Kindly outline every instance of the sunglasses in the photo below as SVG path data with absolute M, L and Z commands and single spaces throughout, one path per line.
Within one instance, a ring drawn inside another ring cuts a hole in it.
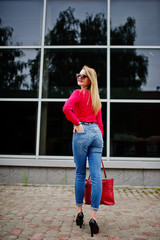
M 79 78 L 84 79 L 88 77 L 89 76 L 82 74 L 78 74 L 77 72 L 76 77 L 77 78 Z

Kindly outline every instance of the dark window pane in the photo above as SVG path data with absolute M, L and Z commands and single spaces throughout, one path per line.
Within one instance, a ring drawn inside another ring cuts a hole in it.
M 127 50 L 129 49 L 118 50 L 112 49 L 111 54 L 111 98 L 138 99 L 160 99 L 160 83 L 159 79 L 160 73 L 160 50 L 146 49 L 137 49 Z
M 106 98 L 106 65 L 107 67 L 106 58 L 106 53 L 107 55 L 106 49 L 54 49 L 48 50 L 48 48 L 45 52 L 44 68 L 43 87 L 43 98 L 65 98 L 70 96 L 70 95 L 77 86 L 77 81 L 75 76 L 77 72 L 79 72 L 85 64 L 95 69 L 97 73 L 98 77 L 99 89 L 101 98 Z
M 78 1 L 72 0 L 68 1 L 62 0 L 48 0 L 47 3 L 46 31 L 46 36 L 45 41 L 46 45 L 89 45 L 87 44 L 94 45 L 106 45 L 107 43 L 107 12 L 107 0 L 101 0 L 98 1 L 94 0 L 88 0 Z
M 40 154 L 43 155 L 63 155 L 61 156 L 68 155 L 72 156 L 72 134 L 73 128 L 72 123 L 68 122 L 65 118 L 65 116 L 62 111 L 62 106 L 63 108 L 64 103 L 43 103 L 42 105 L 42 109 L 41 114 L 42 112 L 41 121 L 41 125 L 40 146 Z
M 102 105 L 102 114 L 103 128 L 103 137 L 104 145 L 103 152 L 102 156 L 106 156 L 107 154 L 107 147 L 106 149 L 107 145 L 107 104 L 103 102 Z
M 158 0 L 112 0 L 111 3 L 111 44 L 114 45 L 160 45 L 160 33 L 159 29 L 160 15 L 160 1 Z
M 34 98 L 38 96 L 38 90 L 40 61 L 40 51 L 31 49 L 30 50 L 18 49 L 1 49 L 0 52 L 0 64 L 1 68 L 0 75 L 0 97 L 3 98 L 7 97 L 8 98 L 16 97 L 17 98 L 26 98 L 24 97 L 30 98 L 28 97 Z
M 124 157 L 160 157 L 160 114 L 159 116 L 160 108 L 160 104 L 136 103 L 112 103 L 111 106 L 111 156 Z
M 9 102 L 0 102 L 1 117 L 0 118 L 0 154 L 15 154 L 30 155 L 35 154 L 36 144 L 36 134 L 37 112 L 37 103 L 29 103 Z
M 40 45 L 41 43 L 41 31 L 42 27 L 43 11 L 43 0 L 12 0 L 14 1 L 8 0 L 0 0 L 0 27 L 2 35 L 1 36 L 0 41 L 0 45 L 4 46 L 5 45 Z
M 42 106 L 41 128 L 40 145 L 40 154 L 43 155 L 72 156 L 72 140 L 73 128 L 73 124 L 67 120 L 62 110 L 64 103 L 43 103 Z M 103 104 L 102 112 L 104 125 L 104 141 L 106 144 L 106 104 Z M 103 155 L 104 154 L 106 154 L 106 145 L 105 143 Z

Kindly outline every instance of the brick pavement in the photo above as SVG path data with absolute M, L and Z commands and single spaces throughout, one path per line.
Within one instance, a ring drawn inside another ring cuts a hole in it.
M 89 240 L 94 239 L 101 240 L 117 240 L 121 239 L 126 240 L 156 240 L 160 239 L 160 213 L 159 209 L 160 205 L 160 189 L 146 188 L 130 188 L 114 187 L 116 205 L 110 206 L 101 205 L 98 215 L 98 222 L 100 229 L 100 233 L 91 238 L 88 223 L 90 215 L 90 206 L 84 204 L 84 212 L 85 218 L 83 226 L 81 230 L 75 223 L 76 211 L 74 196 L 74 190 L 73 186 L 7 186 L 2 185 L 0 188 L 0 240 L 16 239 L 23 240 L 29 239 L 30 240 L 82 240 Z

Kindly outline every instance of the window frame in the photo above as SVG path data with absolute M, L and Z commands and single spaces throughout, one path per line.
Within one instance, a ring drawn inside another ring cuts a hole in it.
M 0 49 L 38 49 L 41 51 L 40 58 L 40 72 L 39 89 L 39 93 L 37 98 L 0 98 L 0 101 L 29 102 L 37 102 L 38 106 L 37 122 L 36 149 L 36 154 L 28 156 L 24 155 L 0 155 L 0 164 L 6 166 L 26 166 L 49 167 L 75 167 L 73 159 L 73 156 L 40 156 L 39 152 L 40 144 L 40 136 L 41 114 L 41 107 L 43 102 L 64 102 L 68 99 L 64 98 L 49 98 L 51 99 L 42 98 L 42 83 L 43 77 L 44 57 L 44 53 L 45 49 L 86 49 L 96 49 L 100 48 L 106 49 L 107 53 L 107 68 L 108 70 L 106 74 L 107 78 L 106 80 L 107 82 L 107 99 L 101 99 L 101 101 L 106 103 L 107 111 L 106 122 L 106 151 L 107 153 L 105 157 L 103 157 L 105 167 L 114 168 L 120 168 L 143 169 L 160 169 L 160 158 L 156 158 L 150 157 L 151 158 L 131 157 L 110 157 L 110 107 L 111 103 L 145 103 L 160 104 L 160 100 L 130 99 L 111 99 L 110 94 L 110 57 L 112 49 L 160 49 L 160 46 L 122 46 L 112 46 L 110 42 L 110 20 L 110 6 L 111 0 L 107 0 L 107 41 L 106 45 L 92 45 L 52 46 L 45 46 L 44 42 L 45 38 L 46 11 L 47 0 L 43 0 L 43 14 L 42 33 L 41 46 L 0 46 Z

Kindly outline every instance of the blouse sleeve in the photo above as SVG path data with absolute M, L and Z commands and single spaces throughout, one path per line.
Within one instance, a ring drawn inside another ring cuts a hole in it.
M 75 125 L 78 125 L 80 121 L 79 120 L 74 113 L 73 110 L 74 105 L 79 101 L 80 97 L 79 95 L 79 91 L 77 90 L 75 90 L 68 99 L 65 103 L 63 107 L 63 111 L 67 119 Z
M 100 108 L 100 111 L 98 113 L 96 119 L 97 117 L 97 123 L 101 131 L 103 137 L 103 127 L 102 116 L 102 112 Z

